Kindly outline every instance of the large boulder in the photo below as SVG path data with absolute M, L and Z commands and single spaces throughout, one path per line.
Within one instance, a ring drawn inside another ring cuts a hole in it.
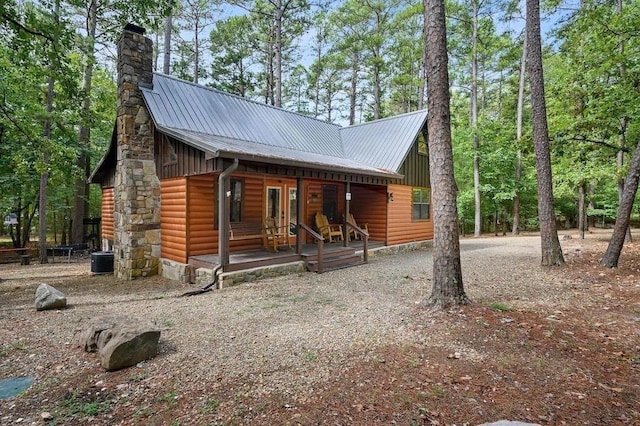
M 41 283 L 37 288 L 35 294 L 35 306 L 38 311 L 64 308 L 67 304 L 66 296 L 61 292 L 55 288 L 45 283 Z
M 89 328 L 81 334 L 79 343 L 86 351 L 98 353 L 103 368 L 108 371 L 113 371 L 135 365 L 140 362 L 152 358 L 157 355 L 160 332 L 153 324 L 128 317 L 104 317 L 93 320 Z

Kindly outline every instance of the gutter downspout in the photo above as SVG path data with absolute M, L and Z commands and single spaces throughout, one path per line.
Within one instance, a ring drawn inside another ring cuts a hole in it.
M 218 182 L 218 251 L 220 266 L 223 273 L 229 264 L 229 220 L 230 200 L 228 192 L 230 187 L 228 176 L 238 168 L 239 162 L 238 158 L 234 158 L 233 163 L 219 175 Z

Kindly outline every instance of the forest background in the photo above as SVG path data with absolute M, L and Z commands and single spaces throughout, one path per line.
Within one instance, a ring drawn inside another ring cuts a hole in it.
M 10 0 L 0 3 L 0 214 L 15 217 L 17 224 L 3 226 L 17 248 L 30 240 L 40 216 L 39 239 L 47 238 L 53 244 L 81 243 L 87 238 L 82 219 L 100 216 L 100 189 L 85 182 L 108 147 L 115 122 L 116 91 L 115 42 L 127 21 L 143 25 L 154 42 L 157 71 L 331 122 L 349 125 L 425 108 L 425 54 L 423 6 L 422 1 L 392 0 L 355 0 L 311 2 L 306 0 L 266 0 L 223 2 L 208 0 L 157 1 L 143 0 L 55 0 L 33 1 Z M 633 1 L 554 1 L 545 3 L 544 67 L 556 214 L 560 226 L 609 226 L 616 217 L 619 194 L 640 130 L 640 3 Z M 535 165 L 526 77 L 523 71 L 524 44 L 524 6 L 517 1 L 487 0 L 446 1 L 453 143 L 461 233 L 504 233 L 538 229 Z

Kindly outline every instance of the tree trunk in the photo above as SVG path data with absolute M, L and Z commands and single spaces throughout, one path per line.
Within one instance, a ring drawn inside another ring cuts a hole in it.
M 39 218 L 39 261 L 42 265 L 48 263 L 47 248 L 47 195 L 49 173 L 47 169 L 41 173 L 40 178 L 38 212 Z M 54 78 L 49 77 L 46 105 L 47 114 L 51 114 L 53 110 L 54 84 Z M 47 139 L 51 139 L 51 118 L 47 117 L 44 124 L 43 136 Z M 47 146 L 45 147 L 43 155 L 43 163 L 48 166 L 50 157 Z M 56 17 L 57 15 L 58 4 L 56 2 Z
M 95 60 L 95 38 L 97 22 L 97 0 L 93 0 L 90 4 L 87 18 L 87 40 L 86 63 L 84 71 L 83 86 L 83 91 L 84 97 L 82 109 L 82 113 L 84 121 L 80 127 L 78 136 L 80 149 L 77 160 L 77 165 L 80 171 L 81 175 L 76 181 L 75 187 L 76 191 L 72 229 L 71 241 L 78 244 L 83 242 L 84 238 L 84 230 L 83 223 L 88 205 L 88 179 L 90 171 L 89 157 L 88 153 L 90 142 L 90 126 L 87 119 L 91 112 L 91 94 L 92 78 Z
M 274 105 L 277 107 L 282 107 L 282 52 L 283 48 L 282 43 L 282 26 L 283 8 L 282 1 L 278 0 L 275 12 L 274 21 L 275 41 L 274 64 L 274 75 L 275 97 L 275 101 Z
M 593 209 L 595 208 L 595 205 L 593 201 L 595 193 L 595 186 L 592 182 L 591 184 L 590 182 L 588 190 L 589 195 L 588 200 L 589 198 L 588 208 Z M 586 218 L 587 222 L 587 227 L 595 227 L 596 225 L 596 217 L 594 216 L 588 216 L 588 214 Z
M 195 23 L 194 38 L 194 83 L 197 84 L 199 83 L 199 51 L 200 47 L 199 38 L 199 32 L 201 31 L 198 25 L 198 19 Z
M 428 46 L 426 43 L 426 25 L 423 25 L 422 31 L 423 41 L 422 61 L 420 73 L 419 98 L 418 96 L 418 110 L 422 110 L 425 106 L 425 93 L 427 85 L 427 69 L 426 71 L 427 63 Z M 426 22 L 426 10 L 423 6 L 423 22 Z
M 625 139 L 628 122 L 628 117 L 622 117 L 620 120 L 620 128 L 619 141 L 620 151 L 618 151 L 617 160 L 619 169 L 622 170 L 624 163 L 624 150 L 626 143 Z M 621 176 L 618 180 L 618 186 L 619 202 L 622 203 L 624 187 L 624 180 Z M 624 79 L 626 74 L 626 69 L 625 64 L 621 61 L 618 66 L 621 78 Z M 618 14 L 622 16 L 623 10 L 623 0 L 618 0 L 616 9 Z M 620 57 L 623 57 L 625 46 L 624 40 L 620 39 L 619 48 Z M 630 227 L 627 228 L 625 235 L 625 242 L 631 242 L 632 240 Z
M 474 236 L 477 237 L 481 236 L 482 219 L 480 189 L 480 159 L 479 148 L 478 125 L 478 57 L 477 50 L 478 28 L 478 0 L 472 0 L 473 16 L 472 46 L 471 71 L 471 95 L 470 104 L 471 126 L 473 141 L 473 154 L 474 152 L 473 163 L 474 197 Z
M 427 304 L 434 307 L 446 308 L 451 305 L 465 304 L 470 302 L 464 291 L 461 268 L 456 197 L 457 188 L 454 177 L 451 135 L 449 85 L 444 0 L 424 0 L 426 35 L 425 43 L 430 46 L 427 57 L 427 92 L 430 172 L 431 177 L 434 233 L 433 256 L 433 283 L 432 292 Z
M 578 188 L 579 193 L 578 204 L 578 227 L 579 231 L 580 239 L 585 239 L 586 217 L 586 184 L 583 182 L 581 182 Z
M 373 95 L 374 99 L 373 112 L 373 119 L 376 120 L 381 117 L 381 79 L 380 75 L 381 71 L 380 67 L 378 64 L 379 54 L 379 50 L 374 50 L 374 55 L 375 61 L 373 69 Z
M 351 72 L 351 78 L 349 96 L 350 103 L 349 124 L 354 125 L 356 121 L 356 112 L 357 90 L 359 56 L 357 50 L 354 50 L 352 60 L 353 60 Z
M 39 248 L 39 262 L 42 264 L 48 264 L 47 247 L 47 196 L 49 172 L 46 168 L 41 174 L 40 179 L 38 209 L 39 231 L 39 238 L 38 242 Z M 53 111 L 53 104 L 55 83 L 53 77 L 49 77 L 48 82 L 48 87 L 46 101 L 46 111 L 50 116 Z M 51 139 L 51 118 L 49 115 L 44 122 L 43 135 L 45 139 Z M 46 146 L 43 153 L 43 163 L 48 166 L 50 159 L 50 154 Z M 54 18 L 59 24 L 59 0 L 54 3 Z
M 547 266 L 564 264 L 564 259 L 557 233 L 557 228 L 555 220 L 551 165 L 545 99 L 540 27 L 539 0 L 527 0 L 526 36 L 529 47 L 528 51 L 527 62 L 530 80 L 533 130 L 538 187 L 538 209 L 541 237 L 542 265 Z
M 634 152 L 624 184 L 624 189 L 618 210 L 616 220 L 612 237 L 605 253 L 600 262 L 600 265 L 613 268 L 617 266 L 622 249 L 625 241 L 625 237 L 629 226 L 630 217 L 638 186 L 638 182 L 640 177 L 640 141 L 639 141 Z
M 624 153 L 623 149 L 625 148 L 625 138 L 624 134 L 626 126 L 626 117 L 621 120 L 621 133 L 619 136 L 619 145 L 620 149 L 617 153 L 616 159 L 619 173 L 623 170 L 624 164 Z M 622 203 L 624 191 L 625 179 L 620 176 L 617 182 L 617 188 L 619 201 L 619 205 L 623 204 Z M 624 243 L 632 242 L 631 231 L 629 226 L 625 233 Z
M 520 71 L 516 118 L 516 145 L 517 147 L 515 173 L 516 185 L 520 184 L 522 172 L 522 151 L 521 147 L 522 139 L 523 110 L 524 100 L 524 94 L 526 67 L 527 44 L 525 35 L 523 43 L 523 48 Z M 519 189 L 517 186 L 513 203 L 513 218 L 512 235 L 518 235 L 520 231 L 520 206 Z
M 170 72 L 171 44 L 172 36 L 173 11 L 171 11 L 168 17 L 165 25 L 164 42 L 163 68 L 163 73 L 169 76 Z

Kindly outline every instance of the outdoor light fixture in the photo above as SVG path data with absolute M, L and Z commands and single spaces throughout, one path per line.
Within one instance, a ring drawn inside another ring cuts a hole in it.
M 394 194 L 392 193 L 387 193 L 387 202 L 395 201 L 394 200 Z

